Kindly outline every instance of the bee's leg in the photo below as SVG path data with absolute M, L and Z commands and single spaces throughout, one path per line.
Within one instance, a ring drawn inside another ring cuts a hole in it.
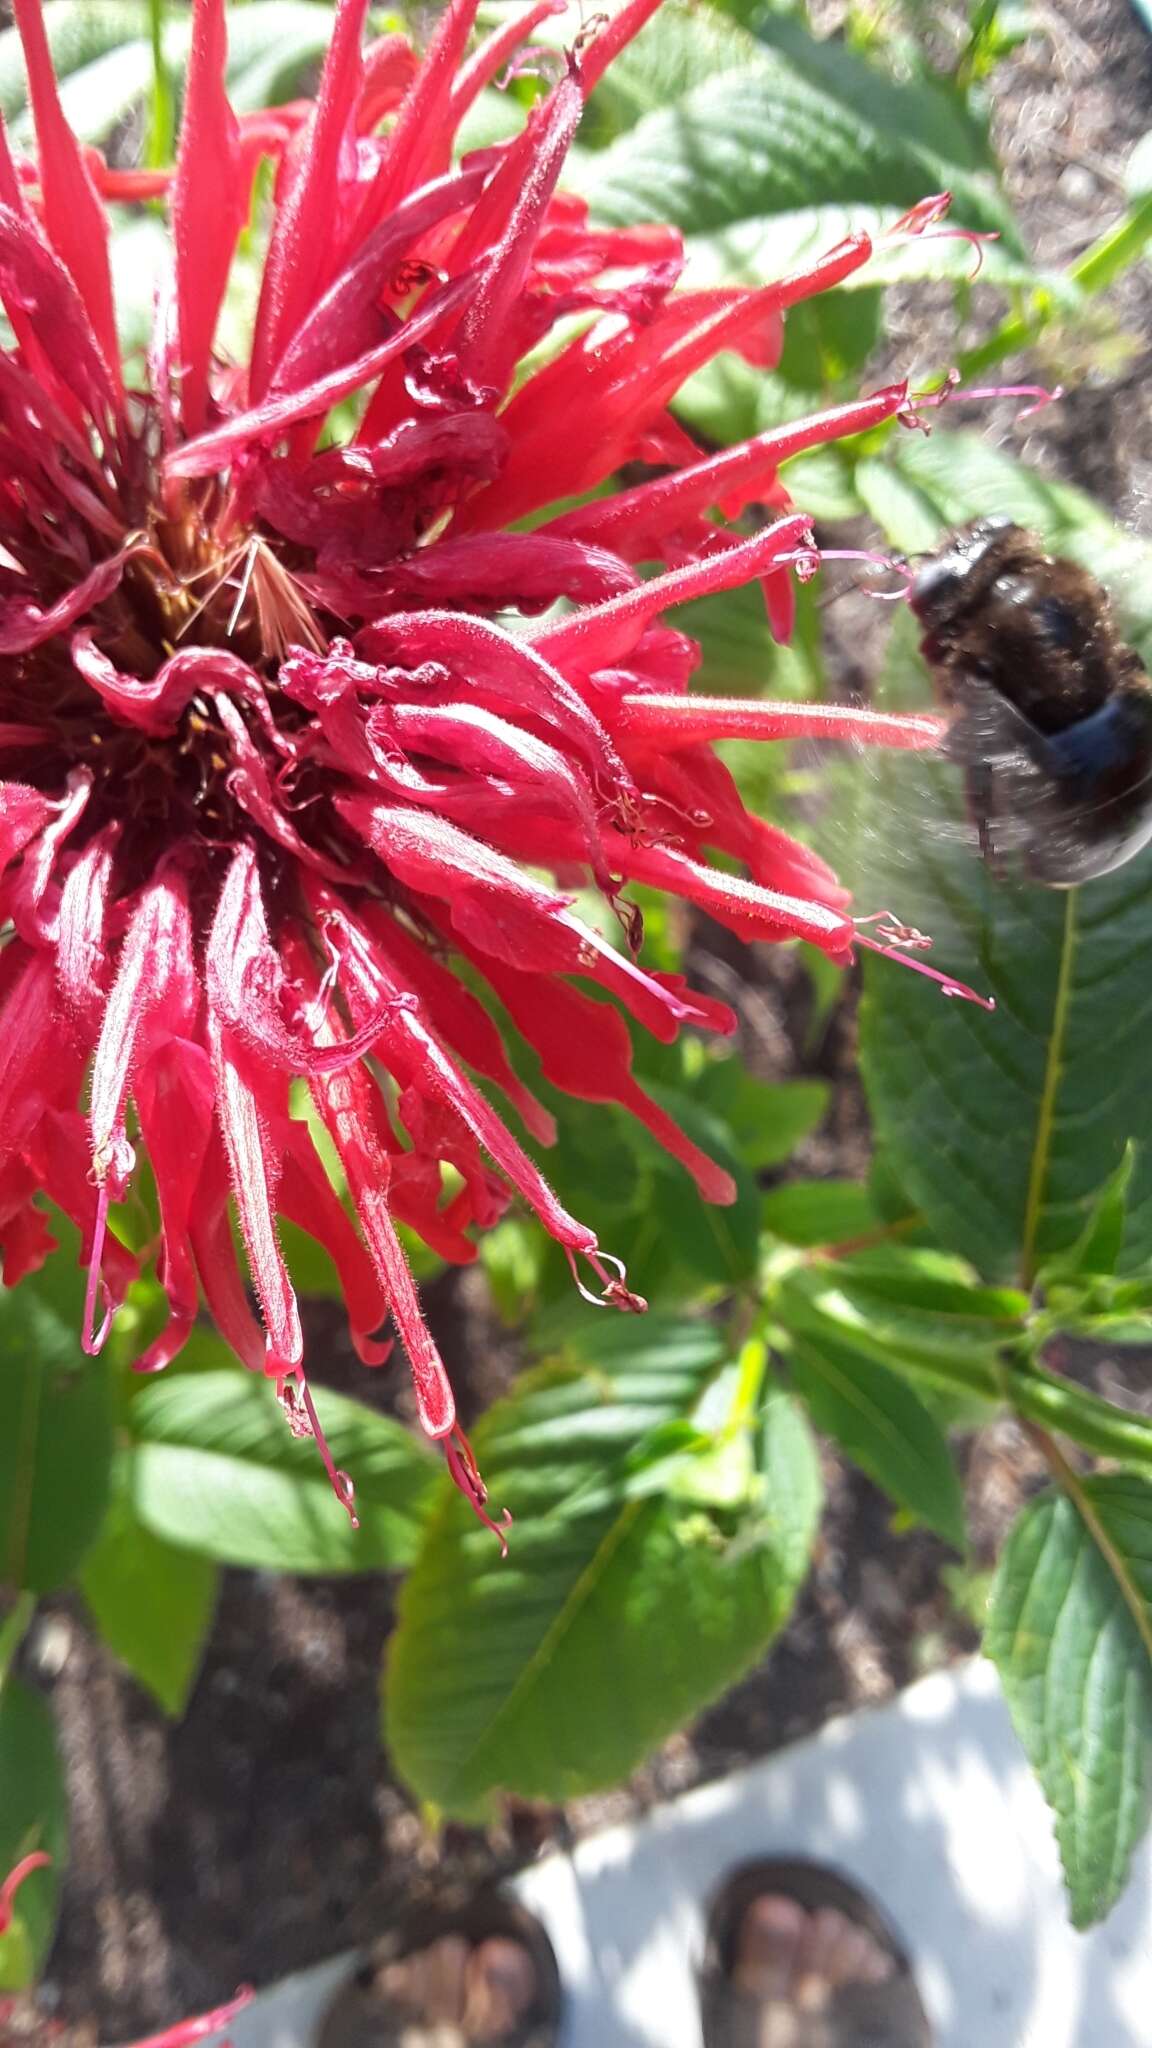
M 995 776 L 986 764 L 971 764 L 966 770 L 964 779 L 967 806 L 970 820 L 975 830 L 978 848 L 982 860 L 996 878 L 1001 878 L 1004 872 L 1002 860 L 994 838 L 995 802 Z

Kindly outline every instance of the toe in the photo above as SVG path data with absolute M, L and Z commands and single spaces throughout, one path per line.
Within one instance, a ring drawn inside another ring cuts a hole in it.
M 468 1959 L 464 2008 L 464 2031 L 466 2040 L 480 2044 L 502 2044 L 513 2039 L 517 2029 L 531 2009 L 538 1989 L 535 1969 L 531 1958 L 521 1942 L 495 1935 L 477 1945 Z

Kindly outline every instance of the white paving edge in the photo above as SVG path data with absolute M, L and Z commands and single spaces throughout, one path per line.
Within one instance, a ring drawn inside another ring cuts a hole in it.
M 545 1925 L 557 1953 L 567 2001 L 562 2048 L 701 2048 L 695 1987 L 707 1902 L 728 1868 L 752 1855 L 789 1853 L 829 1862 L 876 1894 L 909 1946 L 940 2048 L 1149 2048 L 1152 2043 L 1152 1847 L 1141 1846 L 1126 1896 L 1104 1925 L 1083 1936 L 1069 1927 L 1048 1812 L 1013 1735 L 991 1666 L 975 1659 L 917 1683 L 884 1707 L 832 1721 L 820 1733 L 757 1764 L 580 1842 L 571 1854 L 551 1854 L 521 1874 L 512 1888 Z M 315 2020 L 353 1960 L 344 1956 L 265 1991 L 229 2030 L 236 2048 L 312 2048 Z

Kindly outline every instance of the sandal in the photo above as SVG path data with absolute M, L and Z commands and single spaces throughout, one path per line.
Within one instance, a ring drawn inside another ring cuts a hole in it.
M 729 1876 L 712 1906 L 701 1986 L 704 2048 L 931 2048 L 932 2034 L 904 1949 L 878 1908 L 857 1888 L 832 1870 L 798 1859 L 762 1859 L 742 1865 Z
M 405 1914 L 380 1938 L 322 2016 L 315 2038 L 316 2048 L 555 2048 L 561 2009 L 560 1979 L 551 1945 L 538 1922 L 501 1893 L 480 1895 L 460 1910 L 420 1908 Z

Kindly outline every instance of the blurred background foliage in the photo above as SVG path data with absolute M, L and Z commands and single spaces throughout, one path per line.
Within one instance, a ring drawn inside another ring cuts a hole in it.
M 475 1446 L 494 1498 L 516 1516 L 509 1560 L 473 1520 L 404 1415 L 321 1386 L 318 1403 L 337 1461 L 355 1474 L 362 1525 L 354 1534 L 310 1450 L 286 1434 L 271 1389 L 248 1378 L 206 1328 L 158 1383 L 136 1381 L 129 1361 L 161 1313 L 155 1283 L 141 1283 L 100 1360 L 81 1359 L 74 1244 L 0 1305 L 6 1428 L 0 1439 L 0 1575 L 12 1595 L 0 1639 L 0 1869 L 45 1843 L 56 1861 L 28 1881 L 0 1950 L 0 1988 L 28 1982 L 44 1956 L 67 1852 L 64 1790 L 45 1703 L 20 1673 L 20 1648 L 44 1597 L 78 1586 L 96 1630 L 169 1716 L 184 1711 L 211 1628 L 220 1568 L 405 1575 L 381 1689 L 382 1732 L 397 1771 L 430 1817 L 484 1818 L 503 1794 L 555 1802 L 617 1782 L 763 1656 L 802 1586 L 821 1523 L 823 1438 L 861 1466 L 904 1520 L 931 1528 L 968 1568 L 957 1438 L 1007 1412 L 1017 1417 L 1052 1479 L 1012 1528 L 988 1595 L 986 1644 L 1055 1815 L 1074 1919 L 1084 1926 L 1112 1905 L 1152 1801 L 1152 1421 L 1064 1369 L 1069 1339 L 1088 1357 L 1152 1342 L 1152 860 L 1062 896 L 994 881 L 974 856 L 947 773 L 910 756 L 834 759 L 734 746 L 728 754 L 752 801 L 828 850 L 865 911 L 885 907 L 934 936 L 936 964 L 996 996 L 994 1017 L 871 959 L 859 1009 L 860 1104 L 851 1047 L 831 1077 L 775 1078 L 748 1043 L 635 1044 L 643 1084 L 735 1177 L 735 1205 L 708 1209 L 681 1170 L 617 1109 L 564 1102 L 532 1074 L 562 1133 L 543 1164 L 564 1201 L 597 1229 L 653 1304 L 645 1319 L 599 1317 L 574 1296 L 559 1248 L 514 1212 L 479 1247 L 494 1307 L 525 1365 L 477 1422 Z M 905 373 L 924 386 L 954 367 L 978 383 L 1105 374 L 1128 346 L 1102 295 L 1143 254 L 1152 225 L 1148 150 L 1135 150 L 1128 198 L 1070 269 L 1045 270 L 1006 194 L 988 119 L 997 66 L 1033 28 L 1016 4 L 813 6 L 669 1 L 595 95 L 567 176 L 605 223 L 672 219 L 684 233 L 692 282 L 760 280 L 865 226 L 881 243 L 869 269 L 791 316 L 781 365 L 769 375 L 727 356 L 691 380 L 678 410 L 701 445 L 720 445 Z M 915 553 L 978 514 L 1005 510 L 1110 583 L 1136 645 L 1152 652 L 1152 548 L 1098 502 L 1015 455 L 1011 415 L 992 405 L 935 415 L 930 437 L 891 427 L 792 462 L 783 477 L 824 535 Z M 791 647 L 774 646 L 756 590 L 688 606 L 678 621 L 701 642 L 701 689 L 929 704 L 912 621 L 849 593 L 843 618 L 808 586 Z M 76 132 L 121 162 L 166 162 L 179 119 L 188 9 L 158 0 L 47 0 L 52 48 Z M 240 110 L 308 94 L 331 26 L 327 0 L 232 0 L 228 86 Z M 164 234 L 158 213 L 117 208 L 116 267 L 125 349 L 143 345 Z M 485 95 L 469 122 L 468 147 L 511 133 L 545 85 L 546 62 Z M 649 957 L 661 967 L 699 969 L 709 934 L 655 898 L 644 902 Z M 988 235 L 978 278 L 970 241 L 883 237 L 910 205 L 947 189 L 956 224 Z M 857 999 L 839 972 L 787 952 L 814 1040 Z M 805 1171 L 795 1157 L 835 1113 L 837 1090 L 858 1103 L 844 1170 Z M 30 141 L 19 43 L 0 31 L 0 105 L 19 143 Z M 258 202 L 224 322 L 236 346 L 250 317 L 262 224 Z M 315 1245 L 287 1232 L 299 1286 L 322 1303 L 337 1281 Z M 125 1234 L 148 1237 L 147 1195 L 138 1194 Z M 377 28 L 427 25 L 377 7 Z M 437 1261 L 411 1246 L 422 1279 Z

